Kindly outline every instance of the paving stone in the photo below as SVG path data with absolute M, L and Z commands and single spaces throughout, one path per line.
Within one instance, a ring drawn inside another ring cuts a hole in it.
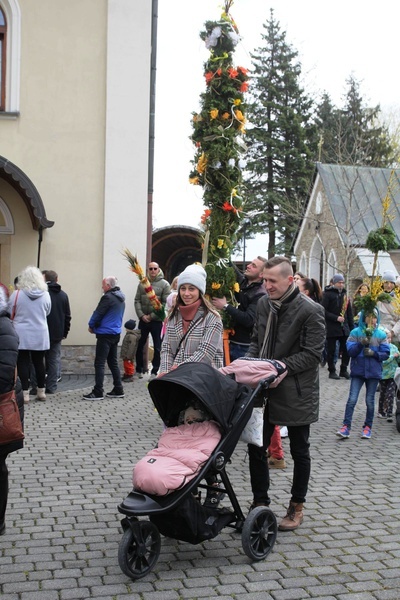
M 361 397 L 355 411 L 352 436 L 343 443 L 334 436 L 342 418 L 350 382 L 328 380 L 327 369 L 320 369 L 321 399 L 320 421 L 311 427 L 312 474 L 303 525 L 293 533 L 279 533 L 274 549 L 265 561 L 253 562 L 243 553 L 240 533 L 226 528 L 213 540 L 195 546 L 162 537 L 161 553 L 155 568 L 143 580 L 133 581 L 122 573 L 118 564 L 118 546 L 122 537 L 121 518 L 116 507 L 130 492 L 133 466 L 156 442 L 163 429 L 148 394 L 146 378 L 126 388 L 126 397 L 120 400 L 109 399 L 95 403 L 81 401 L 82 393 L 92 390 L 93 377 L 63 377 L 59 392 L 42 403 L 32 401 L 26 408 L 26 437 L 24 449 L 9 456 L 7 462 L 10 472 L 10 492 L 6 518 L 7 531 L 0 541 L 0 593 L 2 600 L 213 600 L 346 600 L 399 600 L 400 528 L 397 517 L 400 511 L 400 472 L 396 459 L 400 454 L 400 437 L 395 428 L 376 419 L 373 438 L 366 444 L 359 436 L 366 408 Z M 271 472 L 271 506 L 278 518 L 284 515 L 289 499 L 293 465 L 289 451 L 289 439 L 282 440 L 288 464 L 287 470 Z M 245 513 L 251 501 L 246 446 L 239 443 L 227 471 Z

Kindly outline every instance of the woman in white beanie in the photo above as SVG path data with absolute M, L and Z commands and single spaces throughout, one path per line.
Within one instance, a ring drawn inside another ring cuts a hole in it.
M 165 335 L 162 344 L 161 353 L 160 376 L 184 363 L 193 362 L 203 362 L 209 364 L 217 369 L 223 366 L 223 343 L 222 339 L 223 327 L 220 315 L 204 297 L 206 286 L 206 273 L 201 265 L 195 264 L 189 266 L 179 275 L 177 285 L 178 293 L 174 307 L 168 318 Z M 224 494 L 219 491 L 219 484 L 216 476 L 212 475 L 205 480 L 214 489 L 208 488 L 204 506 L 217 507 Z
M 160 376 L 181 364 L 189 362 L 205 362 L 216 368 L 223 367 L 223 348 L 222 337 L 223 327 L 220 315 L 204 297 L 206 286 L 206 273 L 201 265 L 194 264 L 187 267 L 178 277 L 178 293 L 175 305 L 168 318 L 166 330 L 162 345 L 161 354 Z

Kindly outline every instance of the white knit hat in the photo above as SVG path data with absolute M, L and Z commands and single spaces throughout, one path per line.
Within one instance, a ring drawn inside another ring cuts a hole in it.
M 200 264 L 192 264 L 187 267 L 178 277 L 178 290 L 182 284 L 190 284 L 198 288 L 201 293 L 204 294 L 206 287 L 206 280 L 207 276 L 206 272 Z
M 396 283 L 396 276 L 394 272 L 389 270 L 386 271 L 385 270 L 382 276 L 382 280 L 385 281 L 393 283 Z

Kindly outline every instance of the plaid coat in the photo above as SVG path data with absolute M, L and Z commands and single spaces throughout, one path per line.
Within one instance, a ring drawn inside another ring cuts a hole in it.
M 169 372 L 172 368 L 184 363 L 193 362 L 204 362 L 216 368 L 223 367 L 223 349 L 222 334 L 223 328 L 221 318 L 214 313 L 206 310 L 204 306 L 200 306 L 189 327 L 187 335 L 183 337 L 183 326 L 182 317 L 179 311 L 168 321 L 165 336 L 163 340 L 161 351 L 161 357 L 160 374 Z

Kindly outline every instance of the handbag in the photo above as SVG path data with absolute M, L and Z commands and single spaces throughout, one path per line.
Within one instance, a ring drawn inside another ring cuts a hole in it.
M 11 390 L 11 391 L 0 395 L 0 445 L 7 444 L 11 442 L 19 441 L 24 439 L 24 435 L 18 406 L 16 399 L 15 390 Z
M 263 415 L 264 411 L 264 407 L 254 407 L 250 418 L 242 432 L 240 438 L 240 440 L 246 443 L 261 447 L 263 446 L 263 435 L 264 417 Z

